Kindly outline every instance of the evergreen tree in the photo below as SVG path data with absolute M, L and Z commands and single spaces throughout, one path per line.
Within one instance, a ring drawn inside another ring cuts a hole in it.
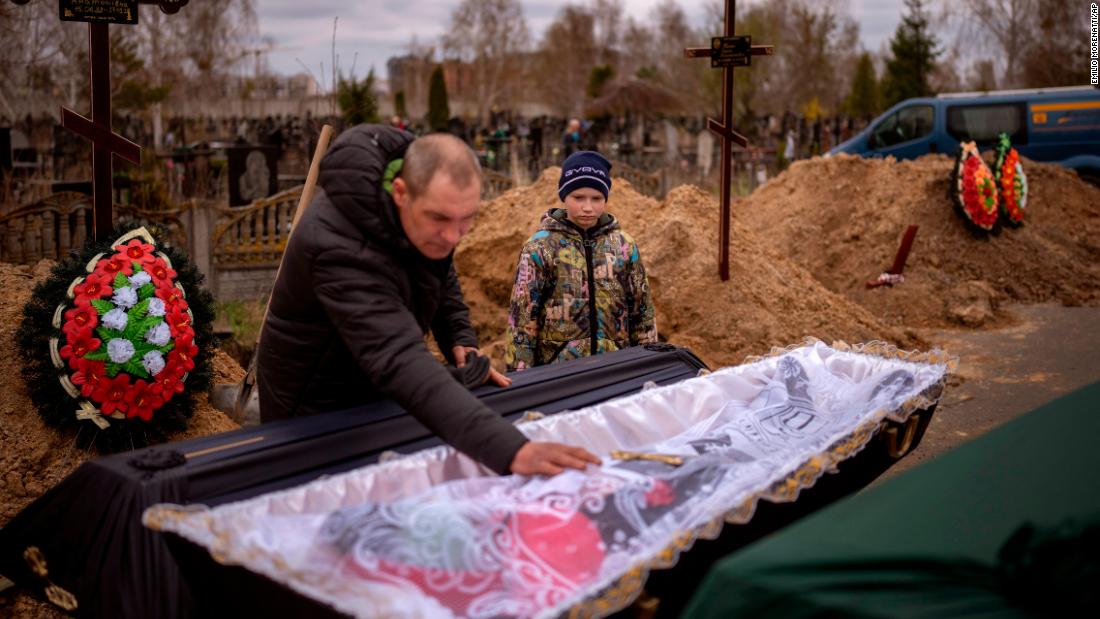
M 433 131 L 447 131 L 450 114 L 447 90 L 442 66 L 438 65 L 431 73 L 429 93 L 429 125 Z
M 354 76 L 347 78 L 341 78 L 338 83 L 336 96 L 338 104 L 343 114 L 344 119 L 348 126 L 352 126 L 365 123 L 379 123 L 379 113 L 377 97 L 374 91 L 376 77 L 372 68 L 364 80 L 357 80 Z
M 887 61 L 886 74 L 884 78 L 883 91 L 886 107 L 908 98 L 926 96 L 933 94 L 929 85 L 929 76 L 932 71 L 934 61 L 940 51 L 936 49 L 937 41 L 931 32 L 923 0 L 905 0 L 907 11 L 891 42 L 892 57 Z
M 870 54 L 865 52 L 859 56 L 855 70 L 850 93 L 845 103 L 845 108 L 850 115 L 859 118 L 869 116 L 873 117 L 881 111 L 879 87 L 873 62 Z
M 395 114 L 404 119 L 407 115 L 405 96 L 404 90 L 400 90 L 395 93 L 394 104 Z

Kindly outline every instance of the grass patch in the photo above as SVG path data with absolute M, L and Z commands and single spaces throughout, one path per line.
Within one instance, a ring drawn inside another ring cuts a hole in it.
M 247 370 L 262 325 L 263 315 L 265 305 L 263 301 L 229 301 L 216 303 L 216 324 L 223 327 L 227 327 L 231 333 L 229 339 L 222 342 L 221 346 L 224 351 L 234 357 Z

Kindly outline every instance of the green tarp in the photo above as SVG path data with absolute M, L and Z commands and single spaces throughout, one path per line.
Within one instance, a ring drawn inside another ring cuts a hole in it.
M 1078 608 L 1097 599 L 1099 589 L 1097 535 L 1100 512 L 1100 382 L 1044 406 L 906 474 L 832 506 L 719 562 L 710 572 L 684 612 L 686 617 L 980 617 L 1063 616 L 1067 603 Z M 1006 542 L 1028 524 L 1034 526 L 1029 545 L 1022 532 L 1006 550 Z

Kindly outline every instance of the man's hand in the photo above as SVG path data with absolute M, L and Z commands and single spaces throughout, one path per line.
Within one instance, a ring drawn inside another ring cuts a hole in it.
M 600 465 L 601 461 L 596 456 L 584 449 L 551 442 L 532 442 L 525 443 L 516 454 L 510 466 L 511 472 L 515 474 L 526 475 L 542 475 L 553 476 L 562 472 L 567 468 L 582 470 L 589 464 Z
M 456 367 L 461 368 L 465 366 L 466 360 L 467 353 L 481 354 L 479 349 L 473 347 L 453 346 L 452 352 Z M 490 366 L 490 369 L 484 384 L 492 384 L 501 387 L 509 387 L 513 381 Z

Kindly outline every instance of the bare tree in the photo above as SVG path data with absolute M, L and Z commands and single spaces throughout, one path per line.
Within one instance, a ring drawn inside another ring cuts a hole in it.
M 620 55 L 620 66 L 617 73 L 623 76 L 638 76 L 639 72 L 647 68 L 655 69 L 655 59 L 657 54 L 654 44 L 655 39 L 653 33 L 648 26 L 629 15 L 622 36 L 622 50 L 625 52 Z
M 652 16 L 656 46 L 657 68 L 662 79 L 668 86 L 676 85 L 694 92 L 697 87 L 697 80 L 698 72 L 692 70 L 698 62 L 683 57 L 683 48 L 694 43 L 695 33 L 688 23 L 686 15 L 676 0 L 663 0 L 654 7 Z M 690 84 L 683 83 L 685 78 L 690 78 Z
M 999 49 L 1003 62 L 1003 72 L 1002 87 L 1016 87 L 1022 85 L 1022 68 L 1018 60 L 1022 51 L 1030 42 L 1034 36 L 1034 23 L 1038 14 L 1038 0 L 964 0 L 964 5 L 973 19 L 964 22 L 977 30 L 978 34 L 990 37 Z
M 968 79 L 968 89 L 978 91 L 987 91 L 996 90 L 998 86 L 994 61 L 988 58 L 974 61 L 971 66 Z
M 595 28 L 594 38 L 597 49 L 598 60 L 599 64 L 613 64 L 617 57 L 616 53 L 622 36 L 622 28 L 623 4 L 622 0 L 594 0 L 591 12 L 592 12 Z
M 209 92 L 241 57 L 240 51 L 251 45 L 257 32 L 255 0 L 209 0 L 191 3 L 176 15 L 166 16 L 153 6 L 143 6 L 138 26 L 111 28 L 112 41 L 141 63 L 131 62 L 128 67 L 138 72 L 125 78 L 157 87 L 163 83 L 175 83 L 181 97 L 190 91 L 186 80 L 194 79 Z M 0 40 L 4 41 L 5 54 L 0 54 L 0 109 L 7 114 L 56 109 L 59 103 L 80 109 L 87 102 L 87 25 L 80 23 L 59 21 L 56 10 L 49 2 L 32 2 L 24 7 L 5 2 L 0 5 Z M 115 88 L 122 83 L 116 74 Z
M 468 64 L 471 74 L 473 100 L 480 119 L 487 120 L 489 112 L 494 105 L 506 106 L 513 101 L 516 76 L 523 73 L 524 57 L 529 36 L 522 8 L 518 0 L 465 0 L 452 12 L 449 32 L 442 38 L 445 56 Z
M 226 59 L 235 62 L 247 57 L 244 51 L 252 47 L 257 30 L 257 18 L 255 10 L 255 0 L 207 0 L 203 2 L 191 3 L 174 17 L 183 17 L 187 40 L 186 55 L 200 79 L 210 80 L 227 70 Z
M 1020 63 L 1020 69 L 1022 85 L 1036 87 L 1081 85 L 1088 83 L 1089 72 L 1088 59 L 1088 33 L 1083 8 L 1063 0 L 1038 0 L 1035 35 L 1029 38 L 1029 43 Z
M 597 46 L 593 15 L 587 8 L 577 5 L 565 5 L 548 27 L 540 45 L 534 77 L 544 101 L 548 103 L 555 112 L 563 116 L 573 116 L 581 113 L 591 72 L 597 61 Z
M 930 88 L 935 92 L 940 93 L 958 92 L 964 89 L 964 76 L 960 70 L 964 65 L 961 52 L 958 48 L 953 47 L 946 50 L 942 58 L 935 63 L 929 79 Z

